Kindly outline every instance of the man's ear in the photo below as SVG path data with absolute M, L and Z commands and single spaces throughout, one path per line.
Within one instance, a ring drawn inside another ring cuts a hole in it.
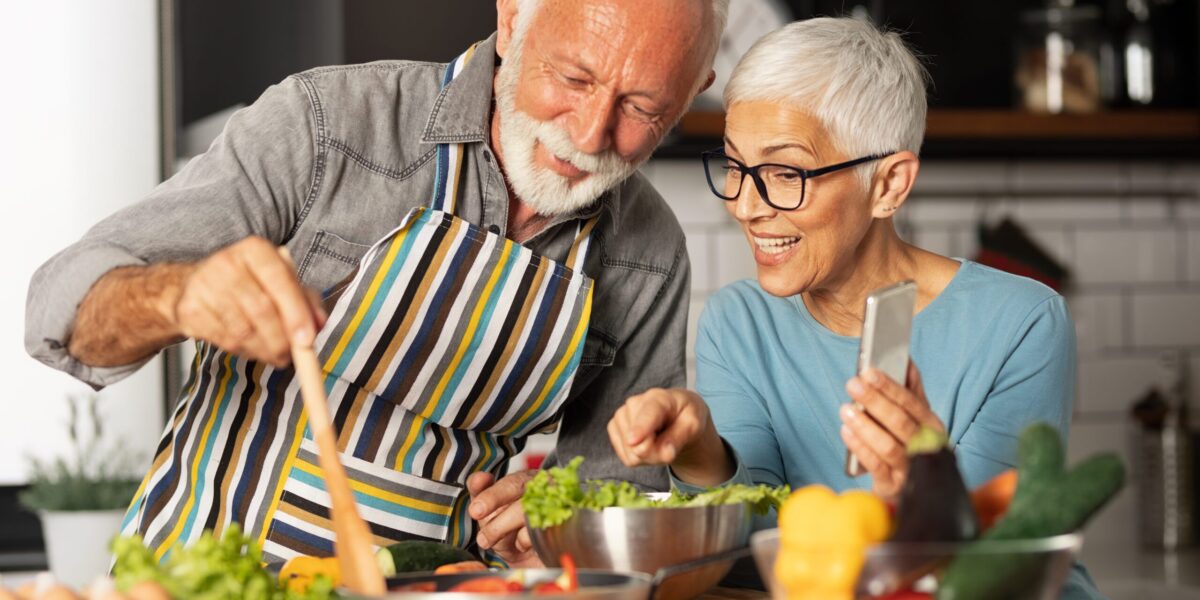
M 920 159 L 912 151 L 901 151 L 881 159 L 882 163 L 876 173 L 872 188 L 873 190 L 872 215 L 876 218 L 888 218 L 894 216 L 896 212 L 907 199 L 915 183 L 919 170 Z
M 696 93 L 698 94 L 702 93 L 711 87 L 715 80 L 715 71 L 710 69 L 710 70 L 704 82 Z
M 496 51 L 502 60 L 505 56 L 515 30 L 519 0 L 497 0 L 497 30 Z

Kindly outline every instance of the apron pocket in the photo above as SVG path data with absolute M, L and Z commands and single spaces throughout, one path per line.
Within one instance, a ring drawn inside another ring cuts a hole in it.
M 360 516 L 367 522 L 377 547 L 408 539 L 448 541 L 455 504 L 466 491 L 460 486 L 431 480 L 381 466 L 341 453 L 339 458 L 344 466 L 351 484 Z M 264 544 L 267 561 L 286 560 L 296 555 L 332 556 L 334 535 L 329 515 L 329 496 L 325 489 L 324 475 L 318 464 L 316 442 L 304 437 L 293 462 Z

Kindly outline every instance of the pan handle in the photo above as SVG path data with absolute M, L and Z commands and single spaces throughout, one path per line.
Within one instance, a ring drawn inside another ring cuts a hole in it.
M 717 562 L 740 559 L 751 554 L 751 549 L 749 544 L 699 558 L 660 568 L 655 573 L 651 582 L 649 598 L 653 599 L 661 584 L 666 580 L 677 575 Z

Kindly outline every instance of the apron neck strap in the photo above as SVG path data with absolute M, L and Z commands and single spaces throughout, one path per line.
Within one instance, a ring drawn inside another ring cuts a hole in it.
M 433 196 L 429 204 L 432 209 L 454 214 L 461 185 L 464 144 L 458 143 L 450 144 L 444 143 L 438 145 L 437 166 Z M 477 43 L 473 45 L 448 64 L 442 84 L 443 90 L 462 72 L 467 62 L 473 56 Z
M 600 217 L 601 216 L 597 215 L 584 221 L 580 221 L 575 239 L 567 256 L 566 265 L 574 272 L 579 273 L 583 273 L 583 268 L 590 245 L 591 235 Z

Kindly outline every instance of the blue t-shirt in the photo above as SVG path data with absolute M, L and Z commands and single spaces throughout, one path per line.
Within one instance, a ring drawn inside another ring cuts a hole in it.
M 838 491 L 870 487 L 870 476 L 851 478 L 844 473 L 845 446 L 840 437 L 839 407 L 850 401 L 844 386 L 855 373 L 860 338 L 838 335 L 816 321 L 799 296 L 782 298 L 770 295 L 751 279 L 724 287 L 709 299 L 700 319 L 696 347 L 697 390 L 709 406 L 717 430 L 735 451 L 740 463 L 737 479 L 796 487 L 819 483 Z M 921 374 L 927 399 L 948 430 L 967 487 L 975 487 L 1016 464 L 1018 436 L 1027 425 L 1042 420 L 1054 426 L 1066 440 L 1074 394 L 1075 368 L 1074 329 L 1063 297 L 1040 283 L 964 260 L 948 286 L 914 318 L 910 353 Z M 1083 598 L 1097 597 L 1083 570 L 1076 570 L 1064 597 Z

